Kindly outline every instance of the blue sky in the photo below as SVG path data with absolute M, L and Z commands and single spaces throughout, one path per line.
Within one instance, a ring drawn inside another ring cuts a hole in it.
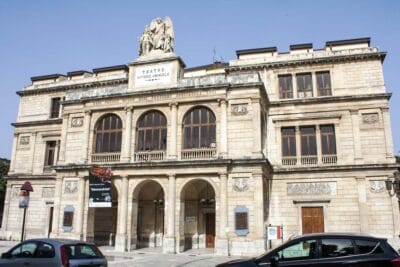
M 354 1 L 346 0 L 324 1 L 304 0 L 300 1 L 238 0 L 181 1 L 75 0 L 37 0 L 33 1 L 11 0 L 1 0 L 0 5 L 0 88 L 2 95 L 0 102 L 0 157 L 10 158 L 13 129 L 9 124 L 16 120 L 19 99 L 15 93 L 24 86 L 30 84 L 30 77 L 34 76 L 78 70 L 91 70 L 95 68 L 129 63 L 137 58 L 138 40 L 146 24 L 156 17 L 170 16 L 173 20 L 175 33 L 175 51 L 185 62 L 188 67 L 212 63 L 214 47 L 218 58 L 227 61 L 234 59 L 236 50 L 272 46 L 277 46 L 279 51 L 287 51 L 290 44 L 313 42 L 315 48 L 323 48 L 325 41 L 363 37 L 371 37 L 371 45 L 380 47 L 382 51 L 388 52 L 384 65 L 384 73 L 387 91 L 393 93 L 390 103 L 394 145 L 397 154 L 400 150 L 400 126 L 399 122 L 400 100 L 400 1 Z

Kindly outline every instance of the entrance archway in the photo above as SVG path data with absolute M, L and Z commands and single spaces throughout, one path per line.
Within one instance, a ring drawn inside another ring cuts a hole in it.
M 92 214 L 93 218 L 93 241 L 96 245 L 101 246 L 115 246 L 115 239 L 117 226 L 118 204 L 118 193 L 114 185 L 112 183 L 112 207 L 103 207 L 89 208 L 89 214 Z
M 181 193 L 181 201 L 184 205 L 183 213 L 184 233 L 184 250 L 202 248 L 215 248 L 215 192 L 211 184 L 204 180 L 199 180 L 192 181 L 185 185 Z
M 133 197 L 133 214 L 137 216 L 132 216 L 132 235 L 136 238 L 133 238 L 135 243 L 133 247 L 137 249 L 141 248 L 156 247 L 162 247 L 163 243 L 164 229 L 164 192 L 160 184 L 152 180 L 143 182 L 135 189 Z

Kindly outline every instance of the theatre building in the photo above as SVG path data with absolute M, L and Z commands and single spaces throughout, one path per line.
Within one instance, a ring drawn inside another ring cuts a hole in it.
M 261 48 L 236 51 L 237 58 L 225 63 L 215 62 L 209 65 L 187 68 L 181 58 L 173 52 L 174 36 L 170 18 L 153 20 L 141 38 L 139 56 L 129 64 L 68 73 L 31 77 L 32 83 L 18 91 L 20 102 L 15 127 L 10 170 L 7 179 L 7 191 L 1 232 L 2 238 L 19 240 L 21 233 L 23 210 L 18 207 L 20 187 L 27 180 L 33 186 L 26 218 L 26 237 L 54 237 L 90 240 L 100 245 L 113 245 L 118 252 L 158 246 L 164 253 L 179 253 L 188 249 L 211 248 L 216 254 L 247 255 L 260 253 L 267 249 L 267 225 L 281 226 L 284 240 L 294 235 L 315 232 L 362 232 L 396 241 L 400 232 L 398 199 L 385 189 L 385 179 L 392 178 L 397 166 L 394 158 L 389 110 L 390 94 L 385 87 L 382 66 L 386 53 L 370 45 L 370 38 L 326 42 L 325 47 L 314 49 L 312 44 L 290 45 L 290 52 L 278 52 L 276 47 Z M 92 167 L 102 167 L 111 172 L 111 198 L 107 207 L 92 206 L 89 172 Z M 280 239 L 272 242 L 273 247 L 280 244 Z

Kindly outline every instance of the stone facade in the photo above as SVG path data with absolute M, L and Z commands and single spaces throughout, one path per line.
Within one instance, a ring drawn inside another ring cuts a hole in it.
M 385 191 L 383 181 L 392 176 L 397 167 L 394 158 L 388 104 L 390 97 L 385 88 L 382 69 L 385 53 L 369 45 L 369 38 L 327 42 L 324 49 L 314 50 L 308 45 L 293 45 L 289 53 L 278 53 L 275 48 L 239 50 L 235 60 L 187 69 L 182 60 L 171 52 L 141 58 L 127 65 L 95 69 L 91 72 L 81 71 L 32 78 L 32 84 L 19 91 L 20 102 L 14 137 L 11 166 L 8 179 L 2 234 L 6 239 L 19 239 L 22 212 L 18 207 L 18 191 L 23 182 L 29 180 L 34 188 L 27 214 L 26 237 L 62 237 L 83 239 L 114 245 L 116 250 L 123 251 L 146 247 L 162 247 L 165 253 L 178 253 L 191 248 L 214 247 L 217 254 L 246 255 L 261 253 L 267 249 L 266 228 L 269 224 L 283 226 L 283 240 L 304 232 L 302 208 L 317 207 L 323 211 L 323 231 L 363 232 L 388 238 L 396 242 L 399 232 L 399 208 L 397 200 Z M 205 108 L 215 116 L 215 140 L 207 147 L 185 149 L 184 117 L 195 107 Z M 138 129 L 140 119 L 151 110 L 162 113 L 168 124 L 164 151 L 138 150 Z M 93 166 L 111 166 L 113 173 L 113 208 L 90 208 L 88 204 L 89 185 L 88 169 Z M 95 131 L 97 123 L 107 114 L 117 115 L 122 122 L 121 150 L 113 153 L 96 153 Z M 313 125 L 317 153 L 311 158 L 303 155 L 301 128 Z M 297 154 L 291 157 L 283 156 L 282 131 L 285 127 L 294 128 Z M 327 155 L 322 148 L 322 128 L 325 124 L 334 126 L 335 153 Z M 311 73 L 313 90 L 304 96 L 296 83 L 296 74 Z M 292 97 L 281 98 L 279 76 L 289 74 L 293 77 Z M 330 73 L 330 95 L 320 96 L 316 76 L 321 72 Z M 61 98 L 59 117 L 51 116 L 54 98 Z M 65 211 L 73 212 L 72 225 L 67 226 Z M 48 150 L 49 144 L 54 144 L 54 153 Z M 278 245 L 282 241 L 273 241 L 272 246 Z

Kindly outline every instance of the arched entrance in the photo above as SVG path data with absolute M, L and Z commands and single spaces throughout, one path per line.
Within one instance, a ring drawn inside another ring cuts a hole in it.
M 199 180 L 192 181 L 185 185 L 181 193 L 181 200 L 184 205 L 183 213 L 184 233 L 184 250 L 202 248 L 215 248 L 215 192 L 211 184 L 204 180 Z
M 132 212 L 133 213 L 132 220 L 132 247 L 137 249 L 151 247 L 162 247 L 163 243 L 164 229 L 164 192 L 160 184 L 154 181 L 150 180 L 141 183 L 134 191 L 132 207 L 133 207 Z
M 92 215 L 93 221 L 93 241 L 96 245 L 101 246 L 115 246 L 115 239 L 117 227 L 118 203 L 118 193 L 114 185 L 112 183 L 112 207 L 103 207 L 89 208 L 89 214 Z

